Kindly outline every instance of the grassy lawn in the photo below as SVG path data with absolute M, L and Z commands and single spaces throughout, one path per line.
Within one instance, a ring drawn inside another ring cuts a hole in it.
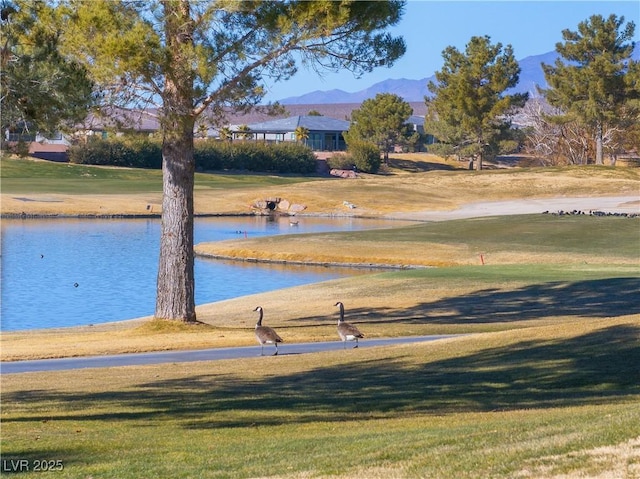
M 90 477 L 113 478 L 167 477 L 183 478 L 318 477 L 396 478 L 631 477 L 639 470 L 640 396 L 637 365 L 640 361 L 640 325 L 636 319 L 623 318 L 567 322 L 524 330 L 497 332 L 416 345 L 227 361 L 3 376 L 2 441 L 3 459 L 15 458 L 60 460 L 66 468 L 55 477 Z M 41 473 L 24 474 L 18 477 L 41 477 Z
M 397 213 L 412 213 L 428 210 L 449 210 L 470 202 L 481 201 L 556 197 L 637 195 L 640 169 L 630 168 L 588 167 L 488 170 L 480 172 L 461 170 L 430 155 L 420 154 L 391 159 L 391 167 L 382 175 L 364 175 L 356 180 L 341 180 L 332 178 L 229 174 L 197 174 L 195 188 L 195 213 L 200 214 L 251 214 L 250 205 L 257 200 L 276 197 L 306 206 L 305 214 L 332 215 L 388 216 Z M 153 206 L 153 213 L 159 214 L 161 210 L 161 171 L 58 164 L 49 162 L 1 158 L 0 175 L 2 182 L 2 213 L 37 215 L 82 214 L 86 215 L 149 214 L 148 206 Z M 343 201 L 357 205 L 357 210 L 348 210 Z
M 477 218 L 420 224 L 404 227 L 364 231 L 331 233 L 308 235 L 285 235 L 266 238 L 234 240 L 196 245 L 196 253 L 204 255 L 256 260 L 271 259 L 292 262 L 346 263 L 400 265 L 442 266 L 493 264 L 540 263 L 626 263 L 640 265 L 639 219 L 612 217 L 564 216 L 539 214 Z
M 43 193 L 48 194 L 116 194 L 131 193 L 135 194 L 153 192 L 162 193 L 162 171 L 158 170 L 106 167 L 3 158 L 1 164 L 2 193 L 23 194 Z M 258 174 L 208 174 L 196 173 L 196 189 L 230 189 L 280 185 L 311 181 L 314 178 L 264 175 Z
M 241 255 L 347 261 L 362 257 L 381 262 L 448 265 L 444 267 L 374 273 L 199 306 L 197 327 L 142 320 L 93 327 L 1 334 L 2 359 L 254 344 L 255 305 L 265 306 L 265 321 L 285 338 L 280 356 L 224 361 L 2 375 L 2 474 L 24 459 L 29 467 L 15 477 L 43 477 L 33 469 L 36 460 L 60 461 L 55 477 L 66 478 L 370 478 L 585 478 L 615 479 L 640 477 L 640 280 L 637 219 L 550 216 L 542 214 L 439 222 L 386 230 L 286 237 L 198 246 Z M 311 209 L 331 214 L 347 198 L 363 211 L 375 211 L 370 198 L 376 198 L 378 213 L 448 207 L 464 201 L 535 197 L 541 195 L 637 194 L 638 172 L 619 169 L 558 169 L 539 171 L 458 172 L 415 161 L 395 162 L 387 175 L 354 181 L 305 181 L 309 179 L 243 176 L 226 176 L 198 174 L 196 196 L 241 204 L 258 195 L 274 194 L 307 201 Z M 440 333 L 472 333 L 431 343 L 297 355 L 286 355 L 286 343 L 314 340 L 335 340 L 336 301 L 346 302 L 346 319 L 359 325 L 367 338 Z M 49 179 L 45 170 L 14 173 L 2 159 L 3 212 L 6 181 L 14 195 L 54 194 L 66 165 L 44 165 L 57 169 Z M 120 187 L 124 197 L 159 194 L 159 173 L 100 168 L 105 196 Z M 91 196 L 81 169 L 68 180 Z
M 523 264 L 449 267 L 380 273 L 346 278 L 198 306 L 197 317 L 202 324 L 191 326 L 144 319 L 88 327 L 2 333 L 0 340 L 3 360 L 32 359 L 164 350 L 256 345 L 253 330 L 257 317 L 253 310 L 258 305 L 265 307 L 265 322 L 277 329 L 285 341 L 284 351 L 288 343 L 336 340 L 335 322 L 337 318 L 336 300 L 346 304 L 346 319 L 357 324 L 368 338 L 503 331 L 598 318 L 640 315 L 640 301 L 637 295 L 640 285 L 639 269 L 632 265 L 543 265 Z

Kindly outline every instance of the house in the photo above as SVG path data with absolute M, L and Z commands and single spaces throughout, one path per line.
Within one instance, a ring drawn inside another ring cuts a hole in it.
M 424 128 L 425 116 L 417 115 L 411 115 L 405 123 L 409 125 L 412 131 L 419 133 L 421 135 L 425 135 Z
M 10 151 L 19 152 L 21 143 L 27 149 L 28 155 L 32 157 L 51 161 L 62 162 L 68 161 L 67 151 L 71 143 L 60 131 L 46 137 L 39 133 L 13 133 L 6 129 L 5 131 L 3 148 L 7 147 Z
M 315 151 L 346 151 L 346 143 L 342 134 L 349 130 L 350 122 L 322 116 L 300 115 L 265 122 L 250 124 L 247 131 L 234 131 L 234 138 L 251 134 L 254 140 L 268 142 L 298 142 L 295 131 L 300 127 L 308 129 L 308 137 L 304 140 L 305 144 Z
M 138 110 L 118 108 L 114 107 L 104 111 L 102 115 L 96 115 L 90 112 L 83 122 L 77 126 L 78 132 L 78 136 L 90 137 L 95 136 L 105 139 L 110 136 L 120 136 L 125 132 L 148 136 L 158 132 L 160 128 L 157 109 Z

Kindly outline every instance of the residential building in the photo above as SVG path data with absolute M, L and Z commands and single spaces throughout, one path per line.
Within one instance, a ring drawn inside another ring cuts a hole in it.
M 346 145 L 343 135 L 349 128 L 350 122 L 322 116 L 299 115 L 248 125 L 248 132 L 234 132 L 234 137 L 250 133 L 255 141 L 272 142 L 295 142 L 300 140 L 296 137 L 296 130 L 301 127 L 308 131 L 308 137 L 302 141 L 314 151 L 346 151 Z

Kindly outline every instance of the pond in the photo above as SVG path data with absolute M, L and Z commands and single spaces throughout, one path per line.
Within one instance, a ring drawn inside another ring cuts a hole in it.
M 160 231 L 160 219 L 79 219 L 15 220 L 2 220 L 1 330 L 8 331 L 95 324 L 154 315 Z M 270 265 L 196 258 L 195 267 L 197 305 L 268 291 L 342 277 L 363 272 L 350 269 Z M 366 229 L 397 226 L 398 222 L 346 218 L 341 219 L 297 217 L 298 225 L 291 225 L 287 217 L 227 217 L 223 218 L 197 218 L 195 224 L 195 243 L 268 235 Z

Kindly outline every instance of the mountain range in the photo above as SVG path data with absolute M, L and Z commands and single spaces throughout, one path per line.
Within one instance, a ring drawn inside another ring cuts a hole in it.
M 417 80 L 405 79 L 389 79 L 376 83 L 365 89 L 355 92 L 347 92 L 339 89 L 327 90 L 317 90 L 300 96 L 290 97 L 279 100 L 282 105 L 311 104 L 344 104 L 348 103 L 361 104 L 365 99 L 373 98 L 380 93 L 392 93 L 398 95 L 408 102 L 423 102 L 426 96 L 432 96 L 427 87 L 430 81 L 435 82 L 435 75 Z M 507 91 L 508 94 L 527 92 L 531 94 L 536 92 L 536 84 L 545 89 L 547 86 L 541 64 L 554 64 L 559 55 L 554 50 L 540 55 L 529 56 L 519 61 L 521 71 L 517 86 Z M 636 43 L 632 58 L 636 61 L 640 61 L 640 45 Z

